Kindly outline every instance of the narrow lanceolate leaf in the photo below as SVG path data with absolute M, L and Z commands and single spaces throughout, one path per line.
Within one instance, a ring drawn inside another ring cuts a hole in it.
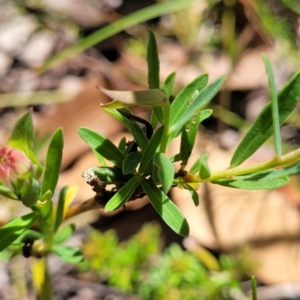
M 199 123 L 201 123 L 212 115 L 213 111 L 212 109 L 203 109 L 205 110 L 201 110 L 200 113 L 199 119 L 200 119 Z
M 105 207 L 105 211 L 112 211 L 118 208 L 127 202 L 130 198 L 137 187 L 138 185 L 138 181 L 136 177 L 132 177 L 123 187 L 118 190 L 116 194 L 112 197 L 106 205 Z
M 159 88 L 160 81 L 159 78 L 159 68 L 160 68 L 159 64 L 159 60 L 157 46 L 156 39 L 154 34 L 150 29 L 148 32 L 148 40 L 147 53 L 148 73 L 148 84 L 150 89 L 154 89 Z
M 278 106 L 278 100 L 276 88 L 275 83 L 274 75 L 270 61 L 268 57 L 264 57 L 264 61 L 268 77 L 269 91 L 271 101 L 272 115 L 273 122 L 274 138 L 274 145 L 276 154 L 279 158 L 282 154 L 281 136 L 280 133 L 280 124 Z
M 20 118 L 15 125 L 8 141 L 8 145 L 23 150 L 33 163 L 37 166 L 36 175 L 35 177 L 38 178 L 41 174 L 42 168 L 34 152 L 34 130 L 32 120 L 31 112 L 28 112 Z
M 62 260 L 68 263 L 75 264 L 84 261 L 84 257 L 80 250 L 79 249 L 68 246 L 57 244 L 52 247 L 52 252 L 59 256 Z
M 152 162 L 153 156 L 157 149 L 160 144 L 161 140 L 163 136 L 164 131 L 164 127 L 162 125 L 154 134 L 146 148 L 141 159 L 141 161 L 138 172 L 141 173 L 145 172 L 147 169 L 150 163 Z
M 182 167 L 186 166 L 190 157 L 195 144 L 196 138 L 198 132 L 198 128 L 200 123 L 200 112 L 198 111 L 199 112 L 195 112 L 191 119 L 185 124 L 184 125 L 182 131 L 180 149 L 180 155 L 182 162 Z
M 61 190 L 59 194 L 58 202 L 57 204 L 55 220 L 54 227 L 54 232 L 56 232 L 56 231 L 60 225 L 63 221 L 64 217 L 64 209 L 66 196 L 68 188 L 68 186 L 64 186 Z
M 173 72 L 166 78 L 164 83 L 161 88 L 165 91 L 166 96 L 168 100 L 169 102 L 169 100 L 173 86 L 176 77 L 176 73 L 174 72 Z M 155 119 L 162 124 L 164 124 L 164 111 L 162 107 L 153 107 L 153 113 L 155 117 L 154 119 Z M 153 127 L 156 127 L 156 123 L 151 123 Z
M 55 233 L 54 238 L 53 240 L 54 244 L 60 244 L 62 243 L 70 237 L 75 231 L 75 225 L 73 224 L 69 224 L 57 232 Z
M 112 162 L 121 168 L 122 168 L 122 163 L 125 157 L 124 153 L 123 153 L 109 140 L 103 136 L 96 132 L 87 128 L 82 127 L 78 129 L 79 134 L 84 141 L 93 149 L 99 153 L 101 155 L 108 160 Z
M 151 124 L 146 120 L 132 114 L 130 110 L 126 108 L 123 108 L 119 110 L 120 113 L 131 122 L 131 127 L 130 131 L 133 135 L 138 145 L 141 149 L 145 149 L 148 143 L 148 139 L 150 139 L 153 133 L 153 128 Z M 144 126 L 144 130 L 142 130 L 139 124 L 141 124 Z
M 163 84 L 161 88 L 164 90 L 167 97 L 169 99 L 171 95 L 173 86 L 175 81 L 176 76 L 176 72 L 172 72 L 172 73 L 168 75 Z
M 221 77 L 219 78 L 209 85 L 202 89 L 198 95 L 191 104 L 187 106 L 185 110 L 182 111 L 182 113 L 175 122 L 173 120 L 171 123 L 170 132 L 174 132 L 182 128 L 185 123 L 192 117 L 195 112 L 202 109 L 210 102 L 220 89 L 226 79 L 225 77 Z M 171 107 L 172 109 L 173 104 L 173 102 Z
M 162 185 L 162 189 L 165 194 L 167 194 L 171 187 L 173 182 L 175 170 L 174 166 L 169 160 L 165 153 L 155 153 L 153 160 L 153 163 L 157 169 L 156 174 L 158 179 L 160 184 Z
M 38 213 L 34 212 L 33 212 L 26 215 L 16 219 L 10 222 L 4 226 L 0 228 L 0 252 L 2 251 L 15 241 L 18 237 L 35 223 L 38 217 Z
M 123 162 L 122 169 L 123 174 L 129 174 L 135 171 L 136 168 L 140 162 L 142 155 L 142 153 L 137 151 L 136 151 L 128 154 L 125 158 Z
M 200 165 L 199 176 L 202 179 L 206 179 L 210 177 L 211 175 L 210 169 L 208 165 L 208 154 L 204 153 L 205 154 L 202 154 L 199 160 Z
M 0 195 L 2 195 L 7 198 L 13 199 L 14 200 L 18 200 L 18 196 L 13 193 L 8 187 L 0 185 Z
M 176 97 L 172 103 L 171 105 L 170 112 L 170 125 L 173 125 L 180 119 L 187 109 L 190 103 L 191 98 L 195 93 L 196 91 L 200 92 L 207 84 L 208 80 L 208 76 L 209 75 L 205 74 L 200 76 L 195 79 L 184 88 L 182 90 Z
M 176 206 L 153 182 L 149 180 L 144 179 L 140 182 L 151 203 L 155 209 L 160 215 L 164 221 L 168 224 L 168 226 L 178 234 L 184 236 L 188 236 L 189 232 L 189 227 L 187 222 L 184 216 Z
M 131 123 L 129 119 L 128 119 L 116 109 L 114 108 L 107 108 L 103 107 L 104 110 L 110 114 L 125 126 L 130 132 L 131 130 Z M 128 113 L 131 113 L 130 110 L 125 111 Z
M 106 104 L 101 104 L 102 107 L 111 108 L 119 108 L 136 105 L 143 106 L 148 106 L 152 107 L 159 106 L 164 106 L 167 100 L 166 95 L 164 91 L 160 89 L 155 89 L 136 91 L 121 91 L 109 90 L 102 88 L 100 89 L 108 96 L 115 100 Z
M 64 144 L 63 137 L 63 132 L 61 128 L 60 128 L 56 130 L 56 131 L 53 135 L 50 143 L 48 149 L 46 160 L 46 165 L 44 174 L 44 178 L 41 190 L 42 195 L 49 190 L 54 194 L 54 193 L 57 183 L 60 171 L 61 164 L 62 158 L 62 152 Z
M 256 181 L 248 180 L 220 180 L 212 181 L 212 183 L 218 184 L 224 186 L 235 188 L 245 189 L 252 190 L 264 190 L 273 189 L 281 187 L 285 185 L 289 182 L 289 178 L 287 176 L 283 176 L 283 177 L 267 180 L 260 180 Z
M 63 138 L 63 131 L 60 127 L 53 135 L 47 151 L 46 164 L 44 174 L 44 179 L 41 187 L 41 191 L 40 195 L 42 196 L 50 191 L 53 196 L 56 187 L 60 172 L 61 163 L 62 159 L 62 152 L 64 143 Z M 48 199 L 45 204 L 41 208 L 41 212 L 45 222 L 50 215 L 52 204 L 51 199 Z
M 271 103 L 268 103 L 260 114 L 257 118 L 254 123 L 238 146 L 232 158 L 231 163 L 232 167 L 240 165 L 243 162 L 249 157 L 272 135 L 273 131 L 272 110 Z M 300 97 L 300 72 L 297 72 L 292 78 L 286 85 L 278 94 L 278 100 L 279 122 L 282 125 L 286 119 L 296 106 Z
M 183 188 L 189 191 L 195 205 L 196 206 L 198 206 L 200 202 L 198 192 L 191 186 L 189 184 L 183 183 Z

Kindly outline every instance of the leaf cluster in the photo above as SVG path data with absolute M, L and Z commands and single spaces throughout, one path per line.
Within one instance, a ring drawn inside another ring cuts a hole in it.
M 112 144 L 110 140 L 98 133 L 87 128 L 79 128 L 79 134 L 98 156 L 113 163 L 113 167 L 103 166 L 90 168 L 87 172 L 101 181 L 103 189 L 112 191 L 110 198 L 102 203 L 106 211 L 113 211 L 140 197 L 147 195 L 152 205 L 170 227 L 180 235 L 187 236 L 189 232 L 188 224 L 185 218 L 168 196 L 170 189 L 176 186 L 188 190 L 195 205 L 199 205 L 200 200 L 197 191 L 198 184 L 202 182 L 209 182 L 229 187 L 254 190 L 261 189 L 272 189 L 280 187 L 288 183 L 288 176 L 292 174 L 285 165 L 296 165 L 300 157 L 300 149 L 282 156 L 280 131 L 280 127 L 296 106 L 300 95 L 300 72 L 296 73 L 277 95 L 275 87 L 274 75 L 268 58 L 264 58 L 269 81 L 270 96 L 271 100 L 257 118 L 250 129 L 239 144 L 233 155 L 228 169 L 217 172 L 211 172 L 209 165 L 209 153 L 202 153 L 189 170 L 187 167 L 192 154 L 200 124 L 212 114 L 212 110 L 205 108 L 221 88 L 226 79 L 222 76 L 209 84 L 207 74 L 200 75 L 182 89 L 175 98 L 171 101 L 170 97 L 176 74 L 172 73 L 167 77 L 160 87 L 158 51 L 155 36 L 150 30 L 147 50 L 149 90 L 139 91 L 103 91 L 114 100 L 102 106 L 104 110 L 121 122 L 131 133 L 133 137 L 132 141 L 122 140 L 118 146 Z M 240 166 L 274 133 L 274 146 L 276 154 L 273 160 L 264 163 L 246 167 Z M 149 121 L 134 115 L 130 108 L 137 105 L 149 107 L 152 111 Z M 180 138 L 180 148 L 175 156 L 169 158 L 166 153 L 167 148 L 174 138 Z M 180 167 L 177 171 L 174 166 L 174 162 L 181 162 Z M 277 167 L 283 168 L 278 171 Z

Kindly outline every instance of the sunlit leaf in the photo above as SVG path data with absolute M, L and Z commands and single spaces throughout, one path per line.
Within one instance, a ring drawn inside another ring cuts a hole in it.
M 51 191 L 52 195 L 53 195 L 56 187 L 60 172 L 61 163 L 62 159 L 62 152 L 64 144 L 63 135 L 63 131 L 59 127 L 53 135 L 48 148 L 46 160 L 46 164 L 44 174 L 44 179 L 42 183 L 40 196 L 44 195 L 46 192 Z M 41 213 L 45 221 L 51 212 L 52 203 L 49 198 L 41 208 Z
M 33 225 L 36 221 L 38 217 L 38 213 L 34 212 L 33 212 L 18 218 L 12 221 L 0 228 L 0 252 L 4 250 L 6 248 L 18 238 L 22 233 Z
M 0 185 L 0 195 L 5 196 L 3 197 L 9 198 L 14 200 L 18 200 L 18 196 L 13 193 L 8 187 Z
M 213 183 L 229 187 L 236 188 L 251 190 L 264 190 L 273 189 L 281 187 L 285 185 L 289 182 L 289 178 L 286 176 L 268 180 L 228 180 L 222 179 L 211 182 Z
M 281 139 L 280 128 L 280 124 L 278 106 L 278 102 L 277 91 L 276 89 L 274 75 L 270 61 L 267 56 L 263 58 L 268 76 L 269 92 L 271 100 L 272 118 L 273 122 L 274 140 L 274 145 L 276 154 L 279 158 L 282 154 Z
M 231 160 L 230 166 L 238 166 L 254 153 L 273 133 L 273 129 L 272 112 L 271 103 L 269 102 L 257 118 L 243 139 L 238 146 Z M 297 72 L 292 78 L 279 93 L 278 98 L 279 123 L 283 124 L 286 119 L 296 106 L 300 97 L 300 72 Z
M 170 124 L 171 126 L 178 122 L 178 121 L 186 111 L 189 106 L 191 98 L 192 98 L 196 91 L 200 92 L 207 84 L 208 80 L 208 76 L 209 75 L 205 74 L 198 77 L 191 82 L 182 89 L 182 90 L 176 97 L 173 101 L 171 105 L 170 112 Z
M 184 236 L 188 236 L 189 232 L 189 227 L 187 221 L 183 215 L 177 207 L 153 182 L 149 180 L 145 179 L 141 180 L 141 184 L 151 203 L 156 210 L 160 215 L 164 221 L 168 224 L 168 226 L 178 234 Z
M 106 95 L 115 100 L 111 102 L 105 104 L 101 104 L 102 107 L 111 108 L 123 108 L 123 107 L 136 105 L 143 106 L 152 106 L 150 107 L 159 106 L 164 106 L 167 100 L 166 95 L 164 91 L 160 89 L 155 89 L 136 91 L 119 91 L 109 90 L 102 88 L 101 89 Z
M 160 144 L 161 140 L 163 136 L 164 131 L 164 127 L 162 125 L 154 134 L 145 150 L 141 159 L 141 161 L 138 172 L 141 173 L 145 172 L 151 162 L 153 158 L 153 156 L 157 149 Z
M 60 244 L 62 243 L 70 237 L 72 236 L 72 235 L 75 231 L 75 226 L 74 224 L 70 224 L 66 226 L 62 228 L 62 229 L 55 233 L 54 238 L 53 240 L 54 244 Z
M 225 77 L 219 77 L 219 78 L 209 85 L 203 88 L 198 95 L 192 102 L 190 105 L 186 105 L 185 109 L 183 111 L 181 108 L 181 115 L 178 116 L 176 121 L 173 120 L 171 123 L 170 132 L 175 132 L 180 129 L 181 129 L 184 124 L 192 117 L 195 112 L 202 109 L 210 102 L 220 89 L 226 79 Z M 173 101 L 171 108 L 172 108 L 174 102 Z
M 124 186 L 119 189 L 116 193 L 109 201 L 106 205 L 105 207 L 105 211 L 112 211 L 118 208 L 124 204 L 125 202 L 129 200 L 135 190 L 138 185 L 138 182 L 136 177 L 132 177 Z
M 165 194 L 167 194 L 171 187 L 173 182 L 175 170 L 174 166 L 169 160 L 165 153 L 155 153 L 154 157 L 153 158 L 153 164 L 155 165 L 156 169 L 156 174 L 159 180 L 159 182 L 162 186 L 162 189 Z
M 75 264 L 79 263 L 83 261 L 84 261 L 84 257 L 80 250 L 76 248 L 59 244 L 53 245 L 52 252 L 59 256 L 62 260 L 68 263 Z
M 206 179 L 210 177 L 211 175 L 210 168 L 209 168 L 207 160 L 208 160 L 208 154 L 204 154 L 206 153 L 202 154 L 199 160 L 200 165 L 199 176 L 202 179 Z
M 90 129 L 83 127 L 82 127 L 78 129 L 79 134 L 84 141 L 93 149 L 98 152 L 105 158 L 110 161 L 114 163 L 121 168 L 122 168 L 122 163 L 125 157 L 124 153 L 119 150 L 111 141 L 98 133 Z

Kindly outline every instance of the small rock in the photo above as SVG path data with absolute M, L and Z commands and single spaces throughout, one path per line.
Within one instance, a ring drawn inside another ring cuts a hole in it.
M 0 26 L 0 50 L 10 55 L 14 55 L 21 52 L 28 39 L 37 27 L 37 23 L 33 17 L 27 16 L 21 16 L 1 23 Z
M 53 50 L 55 46 L 55 39 L 54 35 L 50 32 L 44 31 L 39 31 L 32 36 L 27 44 L 23 49 L 23 50 L 18 56 L 19 59 L 27 64 L 28 66 L 33 67 L 37 67 L 41 65 L 49 56 Z
M 12 64 L 13 60 L 10 56 L 4 53 L 0 52 L 0 77 L 2 77 L 6 75 Z

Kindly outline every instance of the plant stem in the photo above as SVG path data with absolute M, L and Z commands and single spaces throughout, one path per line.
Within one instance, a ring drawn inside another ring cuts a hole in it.
M 169 136 L 170 116 L 170 103 L 168 100 L 166 104 L 163 108 L 164 110 L 164 132 L 160 147 L 160 152 L 161 152 L 165 153 L 168 144 Z
M 94 196 L 93 198 L 89 199 L 84 202 L 76 204 L 70 207 L 67 212 L 65 216 L 65 219 L 68 219 L 75 216 L 80 214 L 94 209 L 102 208 L 105 206 L 101 206 L 96 200 Z
M 254 164 L 250 166 L 240 166 L 233 168 L 231 168 L 216 172 L 213 172 L 210 177 L 204 180 L 198 177 L 192 179 L 192 183 L 204 182 L 208 182 L 220 179 L 227 179 L 231 177 L 257 172 L 263 170 L 270 169 L 268 168 L 278 167 L 290 164 L 296 163 L 300 158 L 300 148 L 299 148 L 284 155 L 280 157 L 276 157 L 271 160 L 265 162 Z

